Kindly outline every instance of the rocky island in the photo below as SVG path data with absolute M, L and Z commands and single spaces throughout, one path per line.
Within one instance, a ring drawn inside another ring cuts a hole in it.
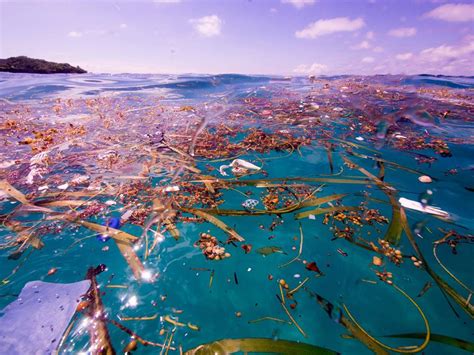
M 70 65 L 66 63 L 57 63 L 46 61 L 46 60 L 30 58 L 25 56 L 20 56 L 16 57 L 12 57 L 5 59 L 0 59 L 0 72 L 25 73 L 48 74 L 70 73 L 81 74 L 88 72 L 78 66 L 76 67 Z

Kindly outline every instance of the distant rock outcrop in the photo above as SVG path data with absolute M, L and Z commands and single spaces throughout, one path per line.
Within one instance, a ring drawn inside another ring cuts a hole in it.
M 70 73 L 82 74 L 87 72 L 78 66 L 74 67 L 69 64 L 65 63 L 57 63 L 51 62 L 44 60 L 31 58 L 24 56 L 19 56 L 17 57 L 12 57 L 5 59 L 0 59 L 0 72 L 27 73 L 47 74 Z

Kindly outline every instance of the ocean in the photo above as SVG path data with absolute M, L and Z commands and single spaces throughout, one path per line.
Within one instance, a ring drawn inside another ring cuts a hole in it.
M 138 343 L 137 353 L 180 352 L 222 339 L 264 338 L 310 344 L 344 354 L 371 354 L 369 347 L 382 351 L 424 351 L 428 354 L 462 354 L 473 347 L 472 271 L 474 164 L 474 77 L 394 76 L 281 77 L 236 75 L 152 75 L 124 74 L 42 75 L 1 73 L 0 78 L 0 175 L 3 182 L 0 192 L 0 309 L 14 300 L 27 282 L 37 280 L 64 284 L 83 280 L 89 267 L 106 266 L 97 276 L 111 345 L 119 352 L 131 342 L 131 336 L 106 320 L 119 322 L 147 341 L 163 344 L 169 349 Z M 71 329 L 61 342 L 61 353 L 86 353 L 92 350 L 89 334 L 92 316 L 90 305 L 75 315 Z

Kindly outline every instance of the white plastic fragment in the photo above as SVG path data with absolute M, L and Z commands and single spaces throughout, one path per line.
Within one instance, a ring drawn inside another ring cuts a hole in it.
M 407 199 L 403 197 L 399 199 L 399 203 L 404 207 L 410 209 L 430 214 L 439 216 L 445 218 L 449 218 L 450 214 L 447 212 L 437 207 L 431 206 L 423 206 L 420 202 Z
M 15 161 L 13 160 L 9 160 L 11 161 L 5 161 L 0 163 L 0 169 L 5 169 L 10 167 L 11 166 L 15 165 Z
M 71 181 L 72 184 L 81 184 L 89 180 L 90 178 L 89 176 L 85 175 L 76 175 Z
M 359 136 L 355 138 L 356 140 L 360 141 L 364 141 L 364 138 Z
M 134 211 L 134 209 L 130 209 L 128 210 L 121 215 L 121 219 L 120 217 L 122 223 L 126 222 L 130 218 Z
M 393 136 L 396 138 L 401 139 L 405 139 L 408 137 L 398 134 L 397 134 Z
M 163 189 L 163 191 L 168 192 L 176 192 L 180 190 L 179 186 L 175 185 L 171 186 L 168 186 Z
M 38 191 L 45 191 L 49 188 L 48 185 L 43 185 L 39 187 L 38 186 Z
M 308 214 L 308 219 L 315 220 L 316 218 L 316 216 L 312 214 L 310 214 L 309 216 Z
M 113 200 L 108 200 L 104 203 L 108 206 L 111 206 L 116 204 L 117 202 Z
M 69 184 L 67 183 L 63 183 L 65 184 L 59 185 L 56 187 L 61 190 L 66 190 L 69 186 Z
M 234 174 L 237 173 L 242 173 L 246 171 L 244 170 L 255 170 L 257 171 L 261 169 L 261 168 L 249 162 L 242 159 L 236 159 L 232 161 L 230 165 L 221 165 L 219 168 L 220 175 L 227 176 L 229 175 L 225 172 L 225 169 L 227 169 L 231 167 Z
M 431 177 L 426 175 L 423 175 L 418 177 L 418 180 L 423 183 L 430 183 L 432 182 L 432 178 Z

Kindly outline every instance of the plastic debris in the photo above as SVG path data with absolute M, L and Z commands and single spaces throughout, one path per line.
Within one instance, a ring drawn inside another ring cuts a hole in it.
M 425 183 L 430 183 L 432 182 L 432 178 L 430 176 L 424 175 L 423 176 L 419 176 L 418 179 L 420 182 Z
M 422 205 L 422 203 L 404 198 L 403 197 L 399 199 L 399 203 L 404 207 L 410 209 L 430 214 L 439 216 L 445 218 L 450 218 L 450 214 L 447 212 L 437 207 L 431 206 L 426 205 L 426 206 Z
M 243 207 L 249 210 L 252 210 L 256 208 L 256 207 L 259 203 L 259 201 L 254 199 L 246 199 L 242 204 Z
M 39 281 L 33 281 L 26 284 L 17 299 L 1 310 L 4 314 L 0 319 L 0 342 L 2 349 L 2 353 L 11 355 L 20 354 L 51 354 L 56 350 L 62 335 L 65 331 L 75 312 L 81 296 L 86 293 L 92 283 L 88 280 L 67 284 L 58 284 Z
M 250 170 L 259 171 L 261 168 L 245 160 L 241 159 L 235 159 L 228 165 L 221 165 L 219 169 L 220 174 L 224 176 L 228 176 L 228 175 L 225 171 L 225 169 L 232 168 L 232 172 L 235 174 L 243 174 Z
M 121 225 L 120 218 L 114 217 L 108 218 L 104 225 L 115 229 L 120 229 L 121 227 Z M 106 234 L 99 234 L 97 237 L 98 240 L 102 242 L 105 242 L 110 239 L 110 236 Z

